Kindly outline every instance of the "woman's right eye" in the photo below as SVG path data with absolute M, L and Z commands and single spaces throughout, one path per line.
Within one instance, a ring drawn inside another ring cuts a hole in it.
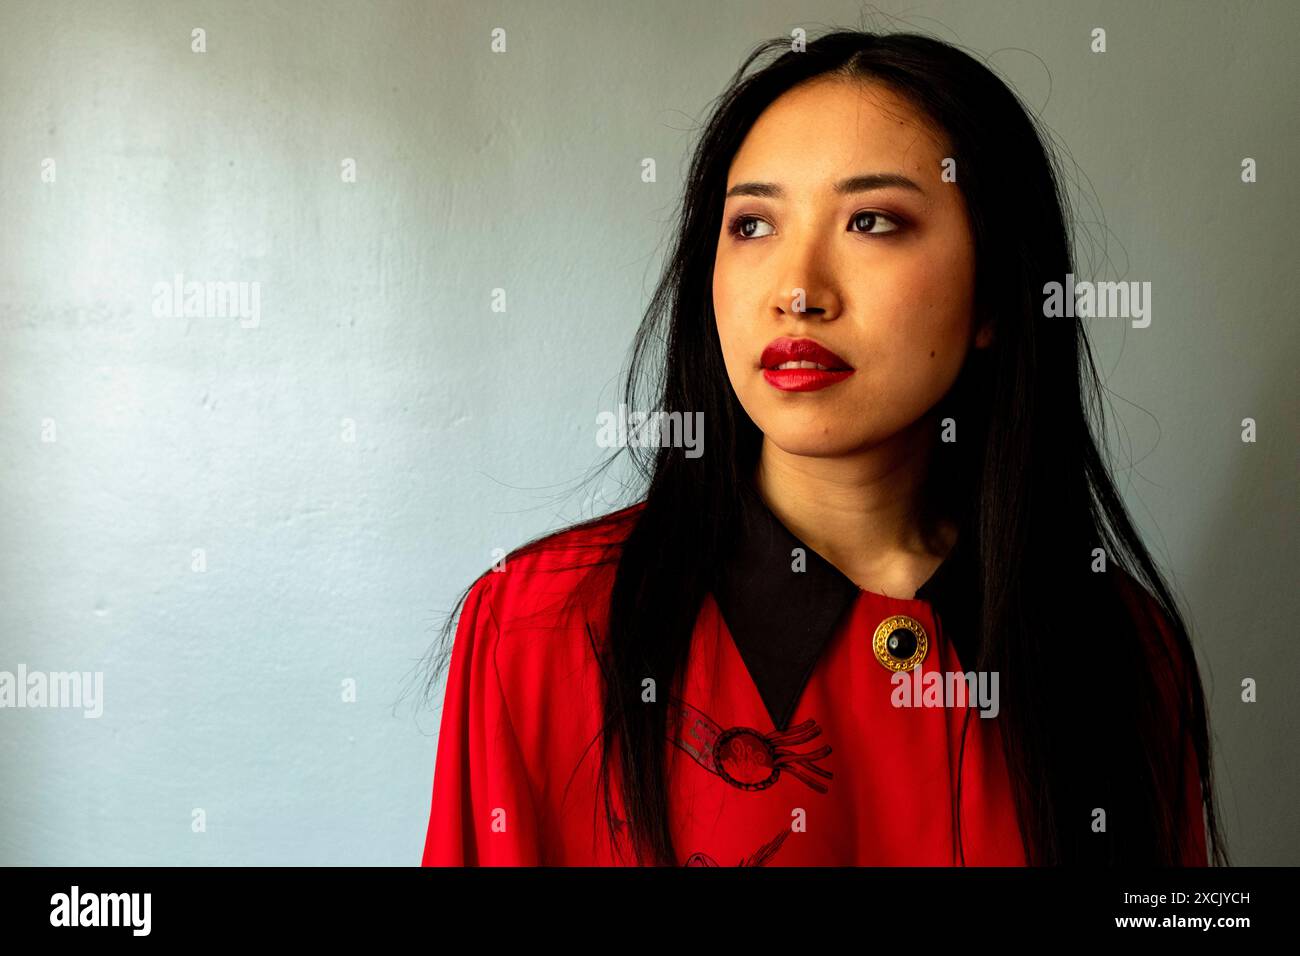
M 728 230 L 730 234 L 744 240 L 763 237 L 759 235 L 755 235 L 753 230 L 749 228 L 751 223 L 755 226 L 764 225 L 771 226 L 763 220 L 753 215 L 740 215 L 733 219 L 730 224 Z

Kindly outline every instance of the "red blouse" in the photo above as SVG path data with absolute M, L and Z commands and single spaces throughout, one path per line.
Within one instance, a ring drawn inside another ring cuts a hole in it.
M 1024 865 L 1025 856 L 996 724 L 996 683 L 972 687 L 945 678 L 969 670 L 969 595 L 962 591 L 964 553 L 960 544 L 912 599 L 864 591 L 790 533 L 754 495 L 749 500 L 738 553 L 698 613 L 680 697 L 672 696 L 682 730 L 667 742 L 670 827 L 682 865 L 960 865 L 954 828 L 958 752 L 966 722 L 960 818 L 965 865 Z M 547 546 L 510 559 L 502 572 L 486 572 L 470 589 L 459 621 L 448 671 L 423 865 L 617 865 L 597 787 L 602 682 L 586 623 L 603 620 L 615 567 L 570 568 L 590 561 L 570 546 L 605 543 L 616 550 L 626 521 L 552 535 Z M 1203 826 L 1191 826 L 1186 863 L 1205 865 Z M 1187 787 L 1197 823 L 1200 793 L 1193 753 Z M 968 690 L 967 706 L 942 706 L 945 686 Z M 585 598 L 565 611 L 561 604 L 581 583 Z

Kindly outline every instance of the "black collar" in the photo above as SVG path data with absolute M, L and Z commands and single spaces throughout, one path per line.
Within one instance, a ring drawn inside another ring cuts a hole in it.
M 861 589 L 850 579 L 781 524 L 754 489 L 746 485 L 741 488 L 741 508 L 732 552 L 720 569 L 714 598 L 775 727 L 784 731 L 817 662 L 839 622 L 858 597 Z M 963 547 L 966 534 L 959 534 L 957 544 L 914 597 L 929 602 L 939 617 L 944 638 L 952 644 L 965 670 L 974 668 L 978 620 L 978 591 L 969 546 Z M 801 572 L 792 569 L 793 549 L 803 548 L 807 567 Z

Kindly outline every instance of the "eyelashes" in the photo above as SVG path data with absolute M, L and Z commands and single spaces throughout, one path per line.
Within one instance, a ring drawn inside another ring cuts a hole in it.
M 849 220 L 850 225 L 864 219 L 869 219 L 872 223 L 864 230 L 851 230 L 865 235 L 882 236 L 895 234 L 904 228 L 903 222 L 895 216 L 880 212 L 865 210 L 854 213 Z M 742 213 L 732 218 L 727 225 L 727 233 L 740 241 L 750 241 L 766 236 L 745 235 L 744 230 L 747 224 L 751 222 L 771 226 L 761 217 Z M 882 231 L 874 231 L 874 226 L 883 222 L 891 227 Z

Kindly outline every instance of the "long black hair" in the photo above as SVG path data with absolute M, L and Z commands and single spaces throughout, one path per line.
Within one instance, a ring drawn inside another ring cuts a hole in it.
M 999 726 L 1027 860 L 1032 864 L 1110 863 L 1176 865 L 1185 860 L 1187 828 L 1205 825 L 1212 862 L 1228 862 L 1216 816 L 1204 695 L 1183 615 L 1122 504 L 1093 432 L 1104 436 L 1103 390 L 1080 319 L 1043 316 L 1043 286 L 1074 272 L 1062 173 L 1030 113 L 990 68 L 953 45 L 920 34 L 834 31 L 791 50 L 789 37 L 761 42 L 741 64 L 703 129 L 686 178 L 674 243 L 633 344 L 623 392 L 628 408 L 703 414 L 705 455 L 689 459 L 679 447 L 625 447 L 646 487 L 637 505 L 572 527 L 624 524 L 619 548 L 594 554 L 587 566 L 614 565 L 607 620 L 591 622 L 592 646 L 604 672 L 600 755 L 606 825 L 639 864 L 678 864 L 669 827 L 665 751 L 669 693 L 643 703 L 643 679 L 674 689 L 681 676 L 697 616 L 734 532 L 741 486 L 752 479 L 763 437 L 729 386 L 712 305 L 712 275 L 729 165 L 751 125 L 774 100 L 803 81 L 827 75 L 885 85 L 904 97 L 945 134 L 972 226 L 976 251 L 975 318 L 993 323 L 992 345 L 971 351 L 952 389 L 933 411 L 958 423 L 957 442 L 935 441 L 926 491 L 927 507 L 952 519 L 977 558 L 979 594 L 977 669 L 999 672 L 1002 692 Z M 426 691 L 431 693 L 449 654 L 455 608 L 430 656 Z M 1197 761 L 1204 808 L 1184 801 L 1189 738 Z M 550 534 L 518 548 L 506 560 L 547 545 Z M 619 821 L 610 795 L 619 788 L 625 819 Z

